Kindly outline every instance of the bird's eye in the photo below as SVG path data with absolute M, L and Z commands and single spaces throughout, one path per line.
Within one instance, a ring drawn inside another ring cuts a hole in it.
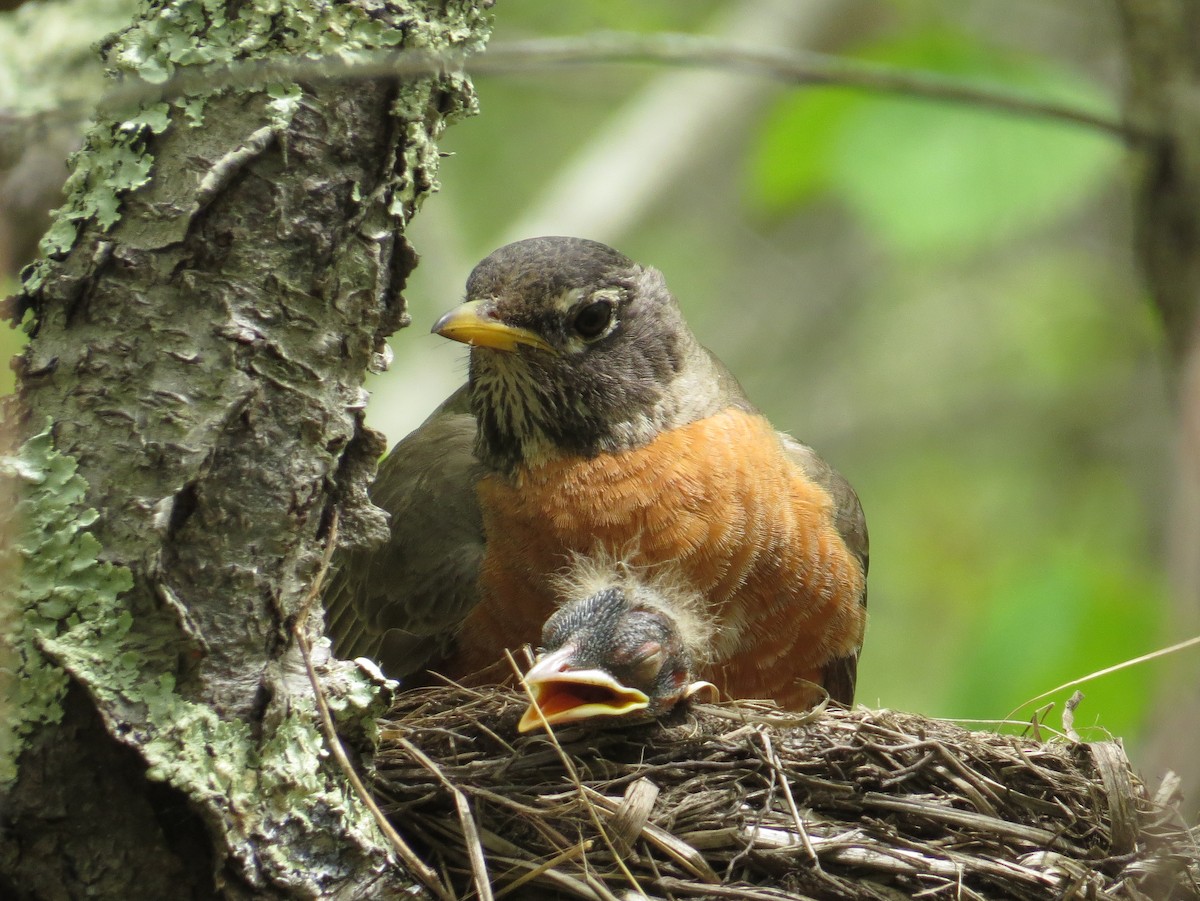
M 592 302 L 582 307 L 575 316 L 573 322 L 573 329 L 586 340 L 591 340 L 599 337 L 604 334 L 611 324 L 614 313 L 614 305 L 612 301 L 605 299 Z
M 666 653 L 662 645 L 655 641 L 648 641 L 638 649 L 630 662 L 630 667 L 639 677 L 647 682 L 656 680 L 666 660 Z

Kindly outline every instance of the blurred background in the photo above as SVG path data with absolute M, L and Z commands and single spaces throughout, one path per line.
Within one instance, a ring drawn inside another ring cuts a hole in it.
M 664 271 L 697 335 L 728 364 L 773 423 L 815 447 L 857 486 L 872 536 L 871 619 L 859 679 L 859 701 L 942 717 L 994 720 L 1057 685 L 1195 634 L 1196 597 L 1172 597 L 1168 558 L 1175 473 L 1171 381 L 1161 331 L 1132 262 L 1129 162 L 1117 140 L 1079 126 L 841 89 L 795 89 L 744 75 L 641 65 L 565 69 L 476 79 L 482 115 L 452 127 L 443 141 L 442 189 L 414 220 L 408 234 L 423 260 L 406 293 L 415 325 L 393 338 L 393 371 L 371 380 L 370 421 L 396 441 L 465 378 L 464 349 L 428 334 L 429 324 L 458 300 L 473 263 L 509 240 L 542 233 L 596 238 Z M 1016 87 L 1094 110 L 1116 110 L 1122 83 L 1121 43 L 1109 4 L 1096 0 L 778 0 L 571 0 L 499 0 L 494 42 L 606 30 L 695 32 L 747 43 L 804 48 Z M 1085 737 L 1119 734 L 1154 784 L 1166 766 L 1197 768 L 1172 740 L 1180 663 L 1159 660 L 1089 682 L 1075 722 Z M 58 201 L 32 184 L 62 182 L 65 145 L 40 132 L 36 153 L 7 151 L 0 183 L 0 253 L 8 280 L 33 251 L 40 211 Z M 0 107 L 12 107 L 39 63 L 8 60 L 0 77 Z M 19 15 L 35 20 L 30 2 L 2 18 L 11 36 Z M 19 333 L 0 332 L 6 355 L 19 347 Z M 1061 727 L 1062 690 L 1045 723 Z M 94 15 L 92 41 L 113 25 Z M 129 4 L 108 1 L 117 21 Z

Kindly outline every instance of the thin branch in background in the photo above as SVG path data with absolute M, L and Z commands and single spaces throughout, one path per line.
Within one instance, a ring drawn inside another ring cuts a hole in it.
M 860 89 L 880 93 L 892 93 L 988 108 L 1024 115 L 1047 117 L 1104 131 L 1127 140 L 1147 137 L 1113 115 L 1017 91 L 1005 85 L 966 81 L 929 71 L 903 68 L 832 55 L 786 48 L 754 46 L 729 42 L 719 38 L 673 33 L 650 34 L 604 33 L 580 37 L 550 38 L 492 46 L 482 58 L 483 68 L 474 60 L 469 69 L 487 73 L 490 59 L 496 71 L 515 71 L 523 66 L 534 68 L 604 63 L 650 63 L 740 71 L 795 85 L 819 85 Z
M 1054 120 L 1091 128 L 1131 142 L 1147 141 L 1155 137 L 1115 116 L 996 85 L 969 82 L 935 73 L 804 51 L 737 44 L 718 38 L 672 33 L 651 34 L 605 33 L 575 37 L 549 38 L 492 45 L 480 55 L 406 50 L 365 55 L 352 62 L 336 57 L 245 62 L 183 69 L 157 85 L 128 78 L 98 98 L 99 111 L 115 115 L 136 105 L 214 91 L 214 86 L 243 90 L 272 83 L 354 80 L 370 78 L 414 78 L 468 72 L 473 75 L 507 74 L 575 67 L 639 63 L 737 71 L 793 85 L 820 85 L 902 95 Z M 91 111 L 83 104 L 73 102 L 40 114 L 22 116 L 0 111 L 0 124 L 51 118 L 80 119 Z

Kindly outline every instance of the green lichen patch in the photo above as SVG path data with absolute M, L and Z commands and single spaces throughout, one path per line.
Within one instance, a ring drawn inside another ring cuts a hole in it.
M 166 104 L 153 104 L 136 112 L 124 121 L 106 126 L 96 125 L 87 136 L 84 147 L 70 158 L 73 169 L 64 189 L 68 201 L 54 212 L 54 221 L 39 246 L 43 253 L 52 256 L 62 255 L 73 246 L 79 225 L 91 219 L 107 230 L 119 220 L 120 199 L 124 194 L 147 183 L 150 177 L 153 159 L 145 150 L 145 135 L 165 130 L 169 121 Z
M 74 459 L 56 452 L 49 430 L 33 436 L 14 455 L 0 458 L 0 480 L 3 484 L 3 506 L 12 511 L 13 532 L 0 551 L 0 570 L 6 577 L 0 587 L 0 609 L 7 611 L 4 639 L 8 652 L 0 680 L 9 714 L 0 728 L 0 786 L 9 782 L 16 776 L 15 763 L 22 737 L 40 723 L 57 721 L 61 715 L 60 703 L 67 684 L 66 674 L 43 654 L 44 643 L 83 623 L 104 620 L 108 637 L 116 644 L 129 629 L 131 618 L 120 607 L 119 596 L 133 585 L 128 569 L 98 560 L 101 545 L 88 530 L 98 517 L 96 511 L 83 505 L 87 484 L 78 474 Z
M 222 811 L 227 820 L 223 838 L 234 857 L 266 854 L 264 861 L 277 875 L 301 871 L 315 879 L 323 869 L 331 880 L 340 865 L 337 853 L 322 841 L 292 840 L 298 837 L 328 835 L 335 820 L 366 854 L 379 847 L 378 830 L 371 816 L 348 791 L 328 756 L 310 696 L 293 699 L 293 706 L 276 722 L 267 722 L 257 738 L 248 722 L 221 717 L 215 709 L 183 698 L 176 691 L 173 675 L 157 670 L 153 650 L 130 643 L 120 653 L 99 650 L 94 631 L 81 626 L 45 643 L 46 649 L 72 676 L 86 685 L 110 723 L 115 719 L 138 743 L 138 751 L 147 764 L 147 778 L 172 785 L 203 805 Z M 302 861 L 292 856 L 299 852 L 311 855 Z
M 83 504 L 87 487 L 73 459 L 56 451 L 49 429 L 31 438 L 12 456 L 0 458 L 0 477 L 15 516 L 16 531 L 0 550 L 0 572 L 8 576 L 0 587 L 0 608 L 7 655 L 0 659 L 0 678 L 7 710 L 0 739 L 0 788 L 14 781 L 21 740 L 40 724 L 57 722 L 69 677 L 79 681 L 97 700 L 111 728 L 115 720 L 138 744 L 150 778 L 167 782 L 201 801 L 210 801 L 229 813 L 240 826 L 228 838 L 232 847 L 249 836 L 263 837 L 324 832 L 329 818 L 339 818 L 363 850 L 377 847 L 376 828 L 368 813 L 351 799 L 329 763 L 310 696 L 293 700 L 288 712 L 256 739 L 248 722 L 220 718 L 217 711 L 179 696 L 169 665 L 175 658 L 168 645 L 138 633 L 123 595 L 134 585 L 129 569 L 99 560 L 101 545 L 89 530 L 98 515 Z M 340 706 L 365 712 L 374 694 L 364 679 Z M 296 862 L 277 862 L 283 869 Z
M 390 709 L 398 683 L 384 676 L 378 668 L 361 662 L 333 661 L 331 656 L 331 663 L 321 677 L 326 693 L 326 701 L 339 733 L 357 747 L 374 747 L 379 741 L 378 719 Z M 329 648 L 329 638 L 321 638 L 325 650 Z
M 340 822 L 337 832 L 368 854 L 379 847 L 380 835 L 374 819 L 341 779 L 330 778 L 337 766 L 327 751 L 323 736 L 314 724 L 314 719 L 293 714 L 284 718 L 262 744 L 254 791 L 245 800 L 255 805 L 254 832 L 263 837 L 274 838 L 284 834 L 316 834 L 330 831 L 331 822 Z M 312 855 L 304 861 L 304 868 L 314 871 L 330 867 L 323 848 L 310 846 L 311 842 L 291 842 L 287 846 L 277 841 L 267 841 L 260 846 L 275 854 L 274 867 L 285 872 L 297 862 L 284 859 L 285 854 Z

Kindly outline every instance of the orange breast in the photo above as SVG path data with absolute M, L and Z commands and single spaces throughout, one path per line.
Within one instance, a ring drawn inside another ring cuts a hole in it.
M 463 625 L 456 656 L 438 669 L 458 678 L 494 663 L 507 648 L 537 643 L 541 627 L 556 605 L 550 578 L 564 568 L 573 552 L 587 554 L 599 550 L 637 565 L 671 564 L 706 600 L 717 625 L 708 667 L 699 674 L 733 697 L 770 697 L 793 709 L 811 705 L 818 695 L 798 680 L 819 682 L 823 665 L 859 649 L 866 617 L 859 602 L 865 585 L 863 571 L 834 528 L 832 500 L 787 459 L 775 432 L 762 416 L 731 410 L 666 433 L 647 446 L 621 455 L 558 459 L 519 472 L 515 478 L 487 477 L 478 486 L 488 546 L 480 577 L 481 600 Z

